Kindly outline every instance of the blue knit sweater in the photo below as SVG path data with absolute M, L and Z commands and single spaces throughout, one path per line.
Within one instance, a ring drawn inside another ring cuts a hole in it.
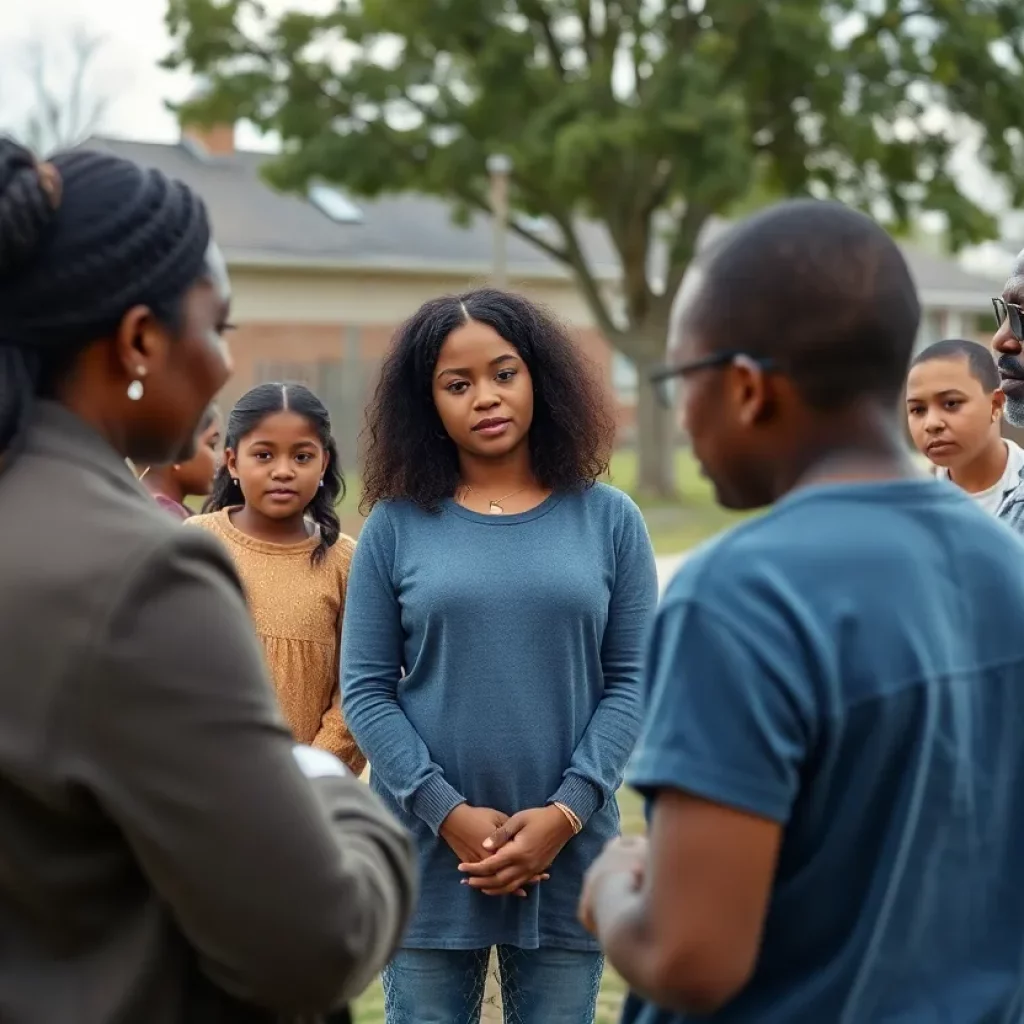
M 576 922 L 576 905 L 584 872 L 619 826 L 615 795 L 640 727 L 640 678 L 644 641 L 657 601 L 656 565 L 641 513 L 624 493 L 601 483 L 578 494 L 555 494 L 529 512 L 499 517 L 477 514 L 450 501 L 434 516 L 405 501 L 379 504 L 362 530 L 349 579 L 342 643 L 343 705 L 348 726 L 372 765 L 371 785 L 416 837 L 422 878 L 420 904 L 404 943 L 410 948 L 473 949 L 497 944 L 589 950 L 597 947 Z M 456 856 L 436 833 L 447 814 L 462 801 L 511 813 L 557 800 L 569 805 L 586 825 L 555 860 L 549 880 L 531 889 L 528 899 L 487 897 L 460 884 Z

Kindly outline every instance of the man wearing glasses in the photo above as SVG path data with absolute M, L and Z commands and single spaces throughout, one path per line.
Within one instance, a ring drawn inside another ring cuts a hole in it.
M 992 340 L 992 347 L 997 360 L 1002 389 L 1005 395 L 1004 416 L 1012 426 L 1024 427 L 1024 307 L 1024 250 L 1017 257 L 1001 296 L 992 300 L 998 329 Z M 1024 534 L 1024 478 L 1020 485 L 1003 499 L 998 515 L 1012 528 Z
M 907 454 L 898 407 L 920 319 L 916 291 L 899 248 L 872 220 L 836 204 L 801 201 L 773 207 L 736 228 L 703 265 L 703 276 L 672 330 L 669 364 L 658 378 L 675 382 L 675 407 L 721 503 L 736 509 L 774 506 L 695 552 L 669 585 L 652 630 L 645 680 L 645 724 L 627 779 L 646 797 L 650 838 L 613 842 L 588 874 L 580 915 L 632 989 L 623 1024 L 870 1024 L 936 1021 L 976 1024 L 1020 1022 L 1024 1003 L 1024 682 L 1024 545 L 961 491 L 920 475 Z

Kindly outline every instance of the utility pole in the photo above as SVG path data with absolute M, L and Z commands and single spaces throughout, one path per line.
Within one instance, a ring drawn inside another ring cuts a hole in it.
M 512 168 L 511 158 L 502 154 L 492 154 L 487 161 L 487 168 L 490 179 L 490 194 L 494 236 L 493 279 L 496 288 L 508 288 L 507 264 L 507 241 L 509 217 L 509 180 Z

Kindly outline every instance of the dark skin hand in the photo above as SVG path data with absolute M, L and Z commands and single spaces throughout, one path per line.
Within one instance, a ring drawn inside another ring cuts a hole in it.
M 509 819 L 508 815 L 492 808 L 474 807 L 468 804 L 461 804 L 454 809 L 443 822 L 439 833 L 462 864 L 479 862 L 488 856 L 489 850 L 484 844 L 493 840 Z M 527 893 L 524 886 L 546 880 L 549 876 L 543 872 L 536 872 L 509 893 L 525 899 Z
M 523 886 L 539 876 L 543 877 L 558 854 L 574 834 L 572 826 L 563 812 L 553 805 L 520 812 L 510 817 L 484 841 L 484 848 L 498 851 L 483 860 L 465 860 L 458 868 L 467 876 L 463 883 L 490 895 L 504 895 L 521 891 Z
M 783 831 L 778 823 L 675 791 L 666 790 L 657 794 L 649 840 L 621 839 L 612 842 L 586 875 L 579 913 L 581 923 L 598 938 L 610 962 L 634 990 L 664 1008 L 699 1014 L 713 1013 L 734 998 L 747 983 L 756 964 Z

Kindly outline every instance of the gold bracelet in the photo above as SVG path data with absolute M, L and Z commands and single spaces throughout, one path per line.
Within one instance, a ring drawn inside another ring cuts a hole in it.
M 574 835 L 578 835 L 582 830 L 583 826 L 578 816 L 566 805 L 560 802 L 554 802 L 554 806 L 560 810 L 569 822 L 572 828 Z

